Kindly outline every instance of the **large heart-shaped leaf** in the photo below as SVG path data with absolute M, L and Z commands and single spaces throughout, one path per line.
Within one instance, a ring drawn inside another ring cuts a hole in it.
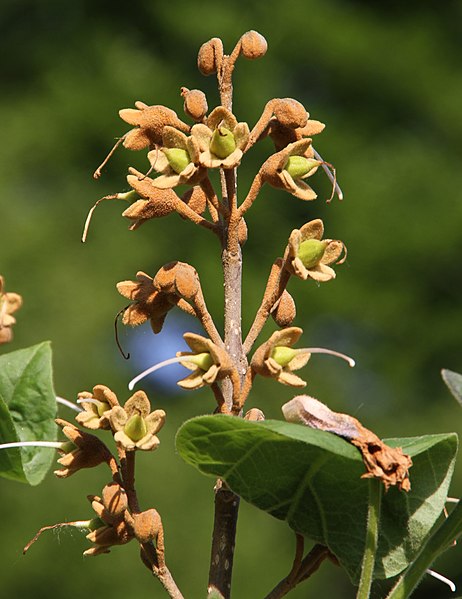
M 250 422 L 234 417 L 217 415 L 199 417 L 188 421 L 179 429 L 176 442 L 178 451 L 184 459 L 205 474 L 217 476 L 225 480 L 231 489 L 251 504 L 288 523 L 292 529 L 328 547 L 334 553 L 355 583 L 359 580 L 365 541 L 368 494 L 368 481 L 360 478 L 365 470 L 359 451 L 349 443 L 335 435 L 296 424 L 279 421 Z M 395 576 L 410 563 L 442 511 L 452 474 L 457 446 L 457 437 L 454 433 L 411 438 L 388 440 L 389 445 L 400 446 L 412 457 L 413 463 L 410 473 L 412 489 L 408 494 L 392 487 L 382 499 L 380 538 L 374 577 L 379 578 Z
M 56 427 L 54 420 L 56 413 L 56 397 L 52 382 L 51 348 L 49 341 L 37 345 L 0 356 L 0 443 L 20 441 L 53 441 L 56 437 Z M 48 448 L 27 447 L 27 448 L 0 449 L 0 475 L 6 478 L 35 485 L 41 482 L 55 456 L 54 452 Z

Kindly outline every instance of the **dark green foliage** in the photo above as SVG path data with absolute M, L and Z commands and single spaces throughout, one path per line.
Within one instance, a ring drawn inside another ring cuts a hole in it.
M 56 436 L 56 427 L 54 420 L 56 413 L 56 396 L 53 388 L 52 379 L 51 348 L 48 341 L 35 346 L 0 356 L 0 443 L 23 441 L 53 441 Z M 6 478 L 35 485 L 42 481 L 56 453 L 50 448 L 27 447 L 0 450 L 0 475 Z

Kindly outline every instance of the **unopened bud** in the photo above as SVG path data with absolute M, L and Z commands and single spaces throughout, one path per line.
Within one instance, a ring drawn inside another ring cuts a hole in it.
M 197 62 L 199 70 L 203 75 L 208 76 L 216 73 L 221 63 L 223 56 L 223 45 L 221 39 L 217 38 L 213 38 L 202 45 L 199 51 Z
M 280 99 L 274 101 L 273 113 L 281 125 L 288 127 L 293 129 L 303 127 L 306 125 L 308 118 L 308 114 L 304 106 L 299 102 L 291 98 L 286 98 Z
M 128 499 L 125 490 L 117 483 L 113 482 L 105 486 L 102 492 L 102 501 L 105 508 L 112 516 L 120 516 L 128 507 Z
M 296 315 L 296 308 L 295 303 L 290 293 L 284 290 L 275 310 L 271 312 L 272 317 L 276 323 L 279 327 L 284 328 L 291 325 Z
M 148 543 L 156 539 L 162 526 L 161 520 L 158 512 L 154 509 L 150 509 L 140 513 L 133 514 L 133 518 L 134 522 L 133 526 L 134 534 L 139 543 Z
M 241 38 L 241 51 L 242 55 L 248 59 L 256 59 L 261 57 L 265 55 L 268 47 L 266 39 L 259 33 L 256 31 L 252 30 L 245 33 Z
M 174 171 L 179 174 L 187 167 L 191 160 L 189 155 L 187 151 L 183 149 L 179 148 L 164 148 L 163 151 L 168 160 L 169 164 Z
M 210 144 L 210 149 L 212 153 L 216 156 L 221 159 L 226 159 L 236 148 L 236 142 L 233 133 L 228 129 L 224 127 L 218 127 L 214 132 Z
M 248 229 L 245 221 L 243 218 L 239 221 L 238 230 L 238 237 L 239 243 L 242 247 L 243 246 L 247 240 L 248 234 Z
M 297 254 L 297 256 L 302 262 L 305 268 L 309 268 L 313 267 L 319 263 L 324 255 L 325 250 L 328 244 L 328 241 L 321 241 L 314 239 L 308 239 L 300 244 Z
M 208 110 L 208 106 L 205 94 L 200 90 L 197 89 L 191 90 L 184 87 L 181 90 L 181 94 L 184 99 L 184 112 L 195 121 L 200 122 L 206 114 Z
M 265 420 L 265 418 L 264 414 L 260 409 L 256 408 L 252 408 L 248 411 L 247 411 L 244 417 L 245 420 L 254 421 L 260 421 Z
M 320 162 L 314 159 L 309 159 L 302 156 L 295 156 L 290 156 L 284 168 L 294 179 L 303 177 L 319 166 Z

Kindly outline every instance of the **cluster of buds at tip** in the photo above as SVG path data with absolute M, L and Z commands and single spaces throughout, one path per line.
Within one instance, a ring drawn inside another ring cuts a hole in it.
M 292 274 L 304 280 L 310 278 L 319 282 L 326 282 L 336 277 L 335 271 L 329 265 L 334 263 L 341 264 L 346 260 L 346 252 L 345 245 L 340 240 L 323 239 L 324 227 L 323 222 L 318 218 L 305 224 L 299 229 L 293 230 L 290 236 L 284 259 L 285 268 Z
M 7 292 L 3 289 L 5 288 L 4 278 L 0 275 L 0 345 L 11 341 L 13 336 L 12 327 L 16 322 L 15 318 L 11 315 L 20 308 L 22 304 L 22 299 L 19 294 L 11 292 Z

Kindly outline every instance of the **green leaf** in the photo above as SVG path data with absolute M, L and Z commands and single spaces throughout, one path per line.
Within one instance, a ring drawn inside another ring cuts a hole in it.
M 462 375 L 447 369 L 443 369 L 441 372 L 442 377 L 447 386 L 457 401 L 462 405 Z
M 51 348 L 49 341 L 37 345 L 0 356 L 0 443 L 20 441 L 51 441 L 56 439 L 56 427 L 54 420 L 56 413 L 56 397 L 52 382 Z M 0 475 L 6 478 L 35 485 L 41 482 L 55 457 L 54 451 L 48 448 L 27 447 L 27 448 L 0 449 Z
M 228 416 L 204 416 L 187 421 L 178 431 L 176 443 L 180 455 L 203 473 L 223 478 L 234 492 L 250 503 L 287 523 L 292 529 L 330 548 L 356 584 L 359 579 L 365 539 L 368 497 L 368 481 L 360 478 L 365 471 L 359 451 L 349 443 L 335 435 L 300 425 L 279 421 L 251 422 Z M 374 578 L 386 578 L 397 575 L 411 562 L 423 541 L 442 512 L 453 470 L 458 438 L 454 433 L 388 440 L 389 445 L 402 447 L 414 460 L 410 471 L 411 493 L 400 492 L 395 486 L 384 494 L 381 509 L 380 536 Z

